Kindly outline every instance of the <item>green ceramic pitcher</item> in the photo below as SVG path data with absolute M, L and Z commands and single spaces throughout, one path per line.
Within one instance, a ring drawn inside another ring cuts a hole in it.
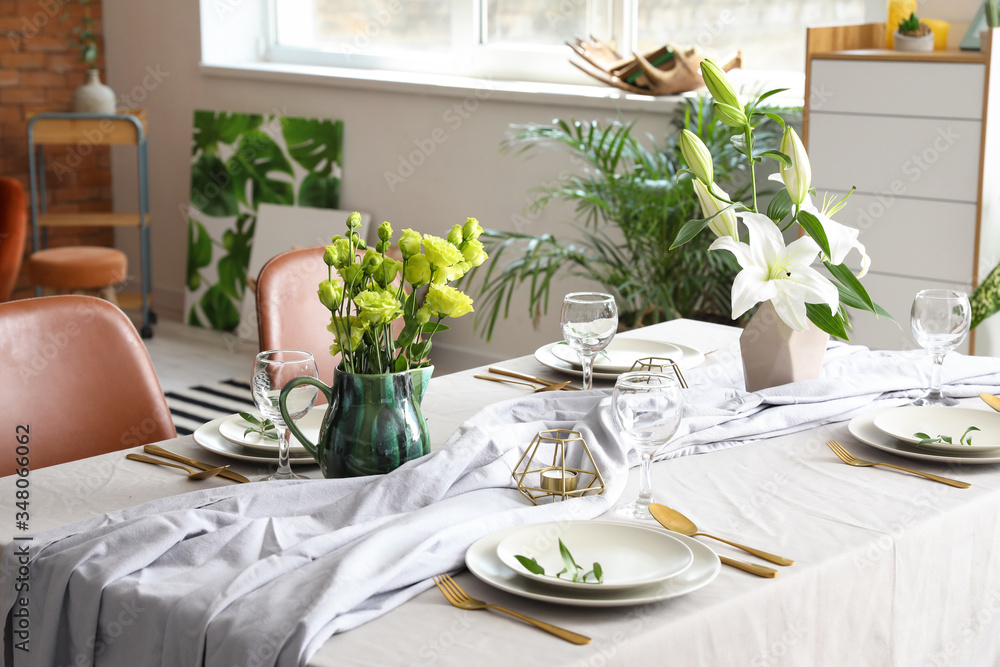
M 374 375 L 355 374 L 336 369 L 332 388 L 312 377 L 299 377 L 286 384 L 279 401 L 283 418 L 293 434 L 319 464 L 326 479 L 388 473 L 408 461 L 428 454 L 430 450 L 429 433 L 420 405 L 433 371 L 433 366 L 403 372 Z M 315 385 L 326 397 L 329 405 L 322 423 L 318 443 L 311 443 L 287 415 L 286 398 L 291 389 L 302 384 Z

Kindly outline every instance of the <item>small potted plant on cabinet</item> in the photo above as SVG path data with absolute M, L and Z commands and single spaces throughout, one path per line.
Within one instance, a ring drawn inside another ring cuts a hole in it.
M 86 83 L 74 90 L 73 111 L 80 113 L 114 114 L 116 110 L 116 102 L 113 90 L 101 82 L 99 70 L 96 65 L 98 54 L 98 36 L 94 29 L 95 23 L 89 8 L 95 0 L 79 0 L 79 4 L 83 7 L 83 14 L 79 24 L 71 28 L 69 46 L 80 51 L 79 60 L 88 66 Z
M 902 51 L 934 51 L 934 35 L 930 28 L 919 20 L 915 13 L 911 12 L 910 16 L 900 21 L 898 28 L 894 36 L 894 49 Z

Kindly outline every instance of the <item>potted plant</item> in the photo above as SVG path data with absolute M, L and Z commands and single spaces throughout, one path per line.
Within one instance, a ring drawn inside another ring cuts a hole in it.
M 79 51 L 78 60 L 87 64 L 87 78 L 85 83 L 74 91 L 73 102 L 73 110 L 78 113 L 113 114 L 116 110 L 116 102 L 113 90 L 101 82 L 99 69 L 95 66 L 98 56 L 98 36 L 94 29 L 95 25 L 90 6 L 94 4 L 94 0 L 78 0 L 83 9 L 83 14 L 79 24 L 71 28 L 68 46 Z
M 902 51 L 934 51 L 934 35 L 929 26 L 919 20 L 915 13 L 911 12 L 910 16 L 900 21 L 898 28 L 894 36 L 894 49 Z
M 721 253 L 707 254 L 709 239 L 696 239 L 687 247 L 671 252 L 670 244 L 684 224 L 698 211 L 699 201 L 688 185 L 677 178 L 682 167 L 677 147 L 677 134 L 672 134 L 659 146 L 647 147 L 633 131 L 633 125 L 619 121 L 587 122 L 558 120 L 551 124 L 516 125 L 502 146 L 503 151 L 531 155 L 542 149 L 563 151 L 584 168 L 577 173 L 566 173 L 540 187 L 528 217 L 555 199 L 575 205 L 581 234 L 570 240 L 543 232 L 486 230 L 482 238 L 492 258 L 477 286 L 481 301 L 477 325 L 489 339 L 499 317 L 506 317 L 512 293 L 530 285 L 528 311 L 537 318 L 546 311 L 553 282 L 564 276 L 583 278 L 599 283 L 617 296 L 621 327 L 634 328 L 680 317 L 729 322 L 728 287 L 737 271 L 735 261 Z M 722 125 L 716 124 L 710 98 L 688 98 L 673 119 L 674 127 L 692 129 L 713 149 L 719 181 L 745 182 L 746 170 Z M 741 196 L 745 188 L 737 186 L 734 196 Z

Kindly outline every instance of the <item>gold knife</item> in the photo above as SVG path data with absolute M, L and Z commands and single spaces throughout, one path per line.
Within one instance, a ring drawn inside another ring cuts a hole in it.
M 489 372 L 538 383 L 547 386 L 552 386 L 560 383 L 532 376 L 526 375 L 495 367 L 490 367 Z M 571 385 L 564 386 L 564 390 L 579 390 L 579 388 Z
M 205 463 L 171 452 L 156 445 L 147 445 L 143 448 L 145 453 L 155 455 L 204 470 L 215 468 L 219 466 L 217 466 Z M 231 470 L 227 469 L 220 473 L 218 476 L 242 483 L 250 483 L 249 479 Z

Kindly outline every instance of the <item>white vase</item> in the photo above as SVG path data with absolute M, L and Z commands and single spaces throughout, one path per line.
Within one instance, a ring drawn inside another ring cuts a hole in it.
M 894 34 L 893 40 L 894 50 L 913 52 L 925 52 L 934 50 L 934 36 L 933 32 L 919 36 L 913 36 L 902 33 L 897 30 Z
M 116 102 L 113 90 L 101 82 L 99 69 L 92 68 L 87 71 L 87 80 L 85 84 L 79 87 L 74 91 L 73 102 L 74 111 L 78 113 L 115 114 L 116 109 Z
M 806 331 L 797 331 L 791 328 L 780 319 L 769 300 L 761 305 L 744 330 L 740 338 L 741 350 L 747 391 L 756 391 L 793 382 L 819 378 L 829 335 L 811 323 Z

